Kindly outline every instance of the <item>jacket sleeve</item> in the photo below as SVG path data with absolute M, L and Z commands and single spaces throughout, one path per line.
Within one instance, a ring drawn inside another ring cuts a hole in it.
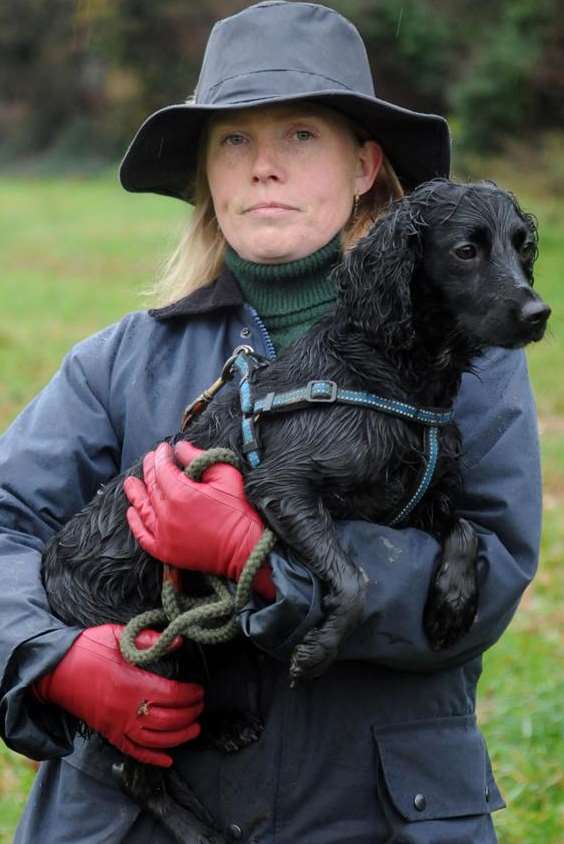
M 106 363 L 109 357 L 108 334 L 101 333 L 73 350 L 51 382 L 20 415 L 0 440 L 0 560 L 2 583 L 0 594 L 0 734 L 10 748 L 39 760 L 64 755 L 72 750 L 73 720 L 60 709 L 37 704 L 26 690 L 34 680 L 51 669 L 63 656 L 81 630 L 67 627 L 50 613 L 40 574 L 42 550 L 50 537 L 93 496 L 98 486 L 117 473 L 119 464 L 119 442 L 104 407 L 108 378 Z
M 430 581 L 441 548 L 433 537 L 414 528 L 394 529 L 363 521 L 338 522 L 337 533 L 344 549 L 364 568 L 369 580 L 364 622 L 342 643 L 341 659 L 372 661 L 392 668 L 413 671 L 431 671 L 458 665 L 483 652 L 499 638 L 511 620 L 523 592 L 535 573 L 539 550 L 541 514 L 541 484 L 536 412 L 524 352 L 492 349 L 476 364 L 474 373 L 465 375 L 454 412 L 463 437 L 463 470 L 464 490 L 458 513 L 472 523 L 479 537 L 478 572 L 480 591 L 478 614 L 471 629 L 455 646 L 439 652 L 431 651 L 423 631 L 422 616 Z M 273 553 L 272 562 L 278 597 L 274 605 L 242 614 L 243 631 L 276 657 L 286 658 L 308 629 L 318 623 L 322 616 L 319 587 L 298 562 Z M 294 618 L 286 609 L 290 601 Z M 300 589 L 295 588 L 299 569 Z

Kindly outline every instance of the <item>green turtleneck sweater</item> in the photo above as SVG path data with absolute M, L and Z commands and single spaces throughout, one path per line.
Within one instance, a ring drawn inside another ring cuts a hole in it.
M 340 234 L 337 234 L 330 242 L 312 254 L 301 259 L 279 264 L 262 264 L 242 259 L 230 246 L 226 247 L 225 262 L 239 283 L 245 301 L 255 309 L 264 323 L 278 352 L 299 337 L 324 314 L 335 300 L 335 288 L 333 280 L 328 275 L 341 256 Z

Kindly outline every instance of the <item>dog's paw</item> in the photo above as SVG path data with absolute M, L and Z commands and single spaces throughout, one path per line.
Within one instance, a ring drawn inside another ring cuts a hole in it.
M 337 656 L 338 641 L 332 633 L 325 628 L 317 628 L 308 632 L 301 643 L 295 648 L 291 658 L 289 673 L 292 687 L 298 681 L 304 679 L 313 679 L 322 675 L 329 667 Z
M 439 567 L 432 583 L 425 607 L 423 621 L 425 632 L 433 650 L 439 650 L 451 647 L 470 629 L 476 615 L 478 600 L 478 590 L 475 572 L 473 567 L 461 575 L 459 571 L 450 567 L 447 562 Z
M 264 725 L 261 719 L 251 713 L 235 711 L 221 712 L 207 713 L 202 725 L 201 747 L 210 747 L 225 753 L 231 753 L 236 752 L 259 740 L 264 729 Z

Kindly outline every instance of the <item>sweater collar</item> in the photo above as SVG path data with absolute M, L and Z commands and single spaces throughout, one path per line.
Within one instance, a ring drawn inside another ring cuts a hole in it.
M 160 321 L 214 312 L 223 308 L 238 307 L 244 305 L 244 297 L 235 275 L 225 264 L 218 277 L 211 284 L 196 290 L 177 301 L 163 307 L 150 309 L 148 315 Z M 327 262 L 328 257 L 333 258 L 338 252 L 338 235 L 334 239 L 315 253 L 315 260 L 323 264 Z M 271 265 L 285 268 L 291 277 L 300 266 L 301 262 L 296 261 L 281 265 Z
M 247 283 L 264 285 L 264 282 L 298 283 L 316 276 L 325 275 L 338 258 L 341 249 L 340 240 L 341 236 L 339 231 L 330 241 L 314 252 L 302 258 L 282 263 L 266 264 L 243 259 L 228 245 L 225 252 L 225 263 L 238 279 L 243 278 Z
M 261 316 L 267 323 L 282 320 L 287 325 L 308 321 L 312 311 L 335 300 L 335 282 L 330 273 L 341 255 L 340 232 L 326 244 L 311 254 L 302 258 L 282 263 L 264 264 L 242 259 L 230 246 L 225 251 L 225 263 L 234 275 L 241 289 L 244 298 Z

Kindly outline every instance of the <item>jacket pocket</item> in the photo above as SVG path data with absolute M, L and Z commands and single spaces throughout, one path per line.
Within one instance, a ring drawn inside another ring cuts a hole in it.
M 484 739 L 477 727 L 474 715 L 413 722 L 384 727 L 372 726 L 373 735 L 378 747 L 384 781 L 395 809 L 405 820 L 413 822 L 485 814 L 503 808 L 505 804 L 495 782 Z

